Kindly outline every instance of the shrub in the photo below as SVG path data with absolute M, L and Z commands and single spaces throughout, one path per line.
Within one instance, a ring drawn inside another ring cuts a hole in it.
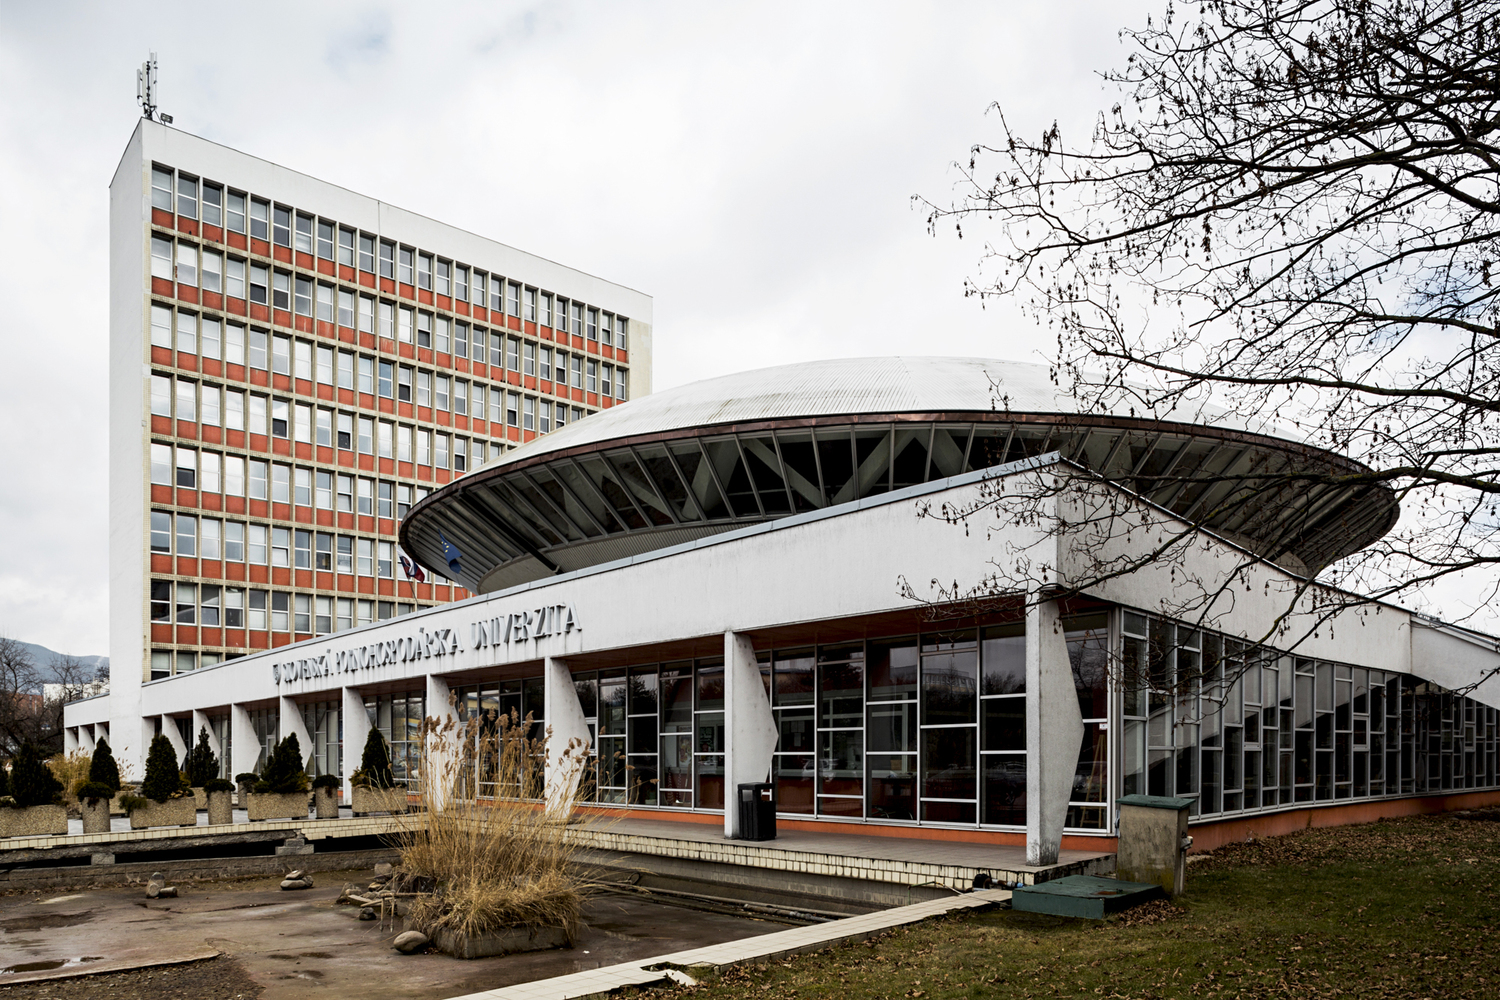
M 442 889 L 413 899 L 407 926 L 429 933 L 444 926 L 466 937 L 490 932 L 512 925 L 565 927 L 571 940 L 577 933 L 584 898 L 593 888 L 577 862 L 577 843 L 565 836 L 574 801 L 563 800 L 548 806 L 543 761 L 548 759 L 548 736 L 528 740 L 532 719 L 520 720 L 514 713 L 502 720 L 498 731 L 481 732 L 475 720 L 462 724 L 424 720 L 421 794 L 427 809 L 410 817 L 398 838 L 403 873 L 433 877 Z M 493 801 L 484 802 L 461 793 L 479 765 L 501 791 Z M 563 778 L 564 786 L 576 778 L 587 756 L 582 745 L 574 742 L 562 753 L 573 773 Z
M 175 749 L 166 735 L 157 735 L 151 742 L 146 765 L 145 777 L 140 790 L 142 795 L 157 802 L 165 802 L 179 795 L 182 788 L 182 780 Z
M 119 803 L 121 808 L 128 814 L 132 813 L 136 810 L 150 805 L 150 800 L 143 796 L 131 794 L 124 794 L 119 797 Z
M 312 786 L 315 789 L 324 788 L 335 789 L 340 787 L 342 783 L 338 776 L 330 774 L 322 774 L 313 779 Z
M 47 759 L 46 765 L 63 786 L 62 804 L 71 807 L 77 805 L 77 789 L 88 780 L 88 775 L 91 765 L 91 756 L 79 749 L 67 754 L 57 754 Z
M 185 765 L 191 787 L 206 787 L 206 782 L 218 776 L 220 768 L 219 758 L 212 750 L 209 743 L 209 735 L 205 727 L 201 727 L 196 746 L 188 752 Z
M 7 768 L 2 764 L 0 764 L 0 798 L 9 798 L 9 776 Z
M 256 792 L 279 794 L 290 794 L 298 792 L 306 792 L 309 788 L 309 781 L 304 770 L 300 744 L 296 734 L 290 734 L 277 744 L 261 775 L 261 780 L 253 787 Z
M 97 743 L 89 765 L 88 780 L 108 785 L 114 793 L 121 789 L 121 780 L 118 766 L 106 739 L 99 739 Z
M 26 742 L 14 757 L 10 782 L 10 793 L 19 808 L 53 804 L 62 793 L 63 787 L 43 761 L 36 747 Z
M 260 779 L 260 775 L 254 772 L 241 772 L 235 776 L 235 784 L 256 784 Z
M 106 783 L 94 781 L 86 781 L 77 789 L 77 796 L 80 801 L 85 801 L 92 805 L 98 801 L 111 799 L 115 793 Z
M 395 782 L 391 767 L 389 752 L 384 736 L 376 728 L 370 727 L 364 747 L 360 767 L 351 777 L 351 783 L 364 787 L 380 789 L 394 788 Z
M 235 783 L 227 779 L 215 777 L 206 781 L 203 787 L 206 792 L 232 792 L 237 788 Z

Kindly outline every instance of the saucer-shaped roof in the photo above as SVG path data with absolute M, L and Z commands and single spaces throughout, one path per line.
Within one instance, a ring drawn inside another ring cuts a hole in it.
M 413 508 L 401 526 L 402 545 L 421 562 L 477 591 L 490 591 L 806 510 L 817 509 L 1053 450 L 1296 571 L 1310 571 L 1370 543 L 1394 526 L 1398 507 L 1389 489 L 1284 479 L 1285 472 L 1361 472 L 1360 464 L 1206 406 L 1154 416 L 1080 412 L 1077 401 L 1053 382 L 1045 365 L 974 358 L 881 357 L 800 363 L 713 378 L 641 397 L 532 440 L 438 490 Z M 443 558 L 439 533 L 464 553 L 457 575 Z

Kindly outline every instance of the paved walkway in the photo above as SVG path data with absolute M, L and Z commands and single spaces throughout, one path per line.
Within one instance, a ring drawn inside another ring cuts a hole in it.
M 935 882 L 953 889 L 969 888 L 980 871 L 1007 885 L 1030 884 L 1072 874 L 1107 874 L 1113 870 L 1113 853 L 1063 850 L 1056 866 L 1027 866 L 1024 846 L 959 842 L 908 836 L 880 836 L 874 826 L 869 834 L 799 830 L 779 830 L 776 840 L 757 842 L 725 840 L 721 826 L 639 818 L 603 820 L 577 828 L 575 835 L 580 846 L 599 851 L 662 856 L 701 862 L 748 866 L 816 875 L 913 885 Z
M 577 1000 L 605 995 L 628 986 L 664 985 L 678 977 L 673 974 L 709 966 L 716 971 L 738 963 L 767 961 L 848 942 L 863 940 L 886 931 L 948 913 L 987 908 L 1010 900 L 1009 890 L 990 890 L 938 899 L 816 925 L 780 931 L 716 945 L 663 955 L 642 961 L 622 963 L 559 977 L 465 995 L 452 1000 Z

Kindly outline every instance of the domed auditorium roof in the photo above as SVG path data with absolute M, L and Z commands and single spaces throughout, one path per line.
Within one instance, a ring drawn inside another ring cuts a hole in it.
M 1362 471 L 1360 464 L 1205 405 L 1156 417 L 1080 412 L 1076 399 L 1053 383 L 1045 365 L 975 358 L 880 357 L 809 362 L 725 375 L 640 397 L 534 439 L 435 492 L 413 508 L 401 525 L 402 545 L 422 563 L 448 575 L 440 534 L 465 554 L 456 578 L 471 590 L 490 591 L 807 510 L 817 509 L 1054 450 L 1298 572 L 1314 570 L 1369 543 L 1393 527 L 1398 507 L 1386 488 L 1273 479 L 1288 469 Z

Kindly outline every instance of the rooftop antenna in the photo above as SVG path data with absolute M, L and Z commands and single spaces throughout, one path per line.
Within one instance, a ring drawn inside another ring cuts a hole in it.
M 173 120 L 172 116 L 158 111 L 157 102 L 157 54 L 153 51 L 137 72 L 137 100 L 143 111 L 145 119 L 158 121 L 169 126 Z

